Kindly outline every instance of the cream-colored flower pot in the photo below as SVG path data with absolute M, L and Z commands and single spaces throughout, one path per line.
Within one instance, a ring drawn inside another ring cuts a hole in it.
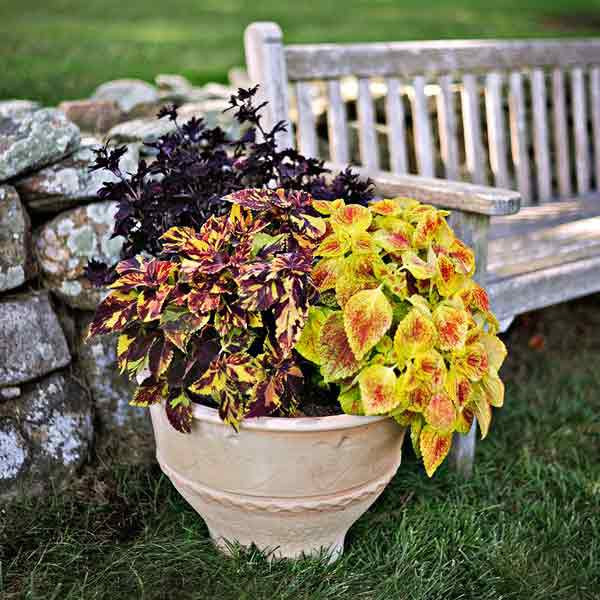
M 272 552 L 272 557 L 295 557 L 328 551 L 333 561 L 342 554 L 345 535 L 351 525 L 370 507 L 397 471 L 401 460 L 401 449 L 405 431 L 391 418 L 342 415 L 319 418 L 256 418 L 243 421 L 239 434 L 220 420 L 215 409 L 194 405 L 194 417 L 191 434 L 180 434 L 169 423 L 162 405 L 154 405 L 151 410 L 159 464 L 179 492 L 205 520 L 212 538 L 220 549 L 227 551 L 225 540 L 247 545 L 254 543 L 258 548 Z

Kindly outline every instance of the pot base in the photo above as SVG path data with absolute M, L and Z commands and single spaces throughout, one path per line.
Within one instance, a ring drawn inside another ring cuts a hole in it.
M 210 536 L 218 549 L 229 556 L 231 542 L 247 547 L 254 545 L 273 559 L 328 555 L 330 563 L 336 561 L 343 553 L 345 537 L 350 527 L 374 502 L 394 475 L 400 463 L 400 454 L 397 461 L 383 476 L 357 487 L 328 495 L 292 498 L 270 498 L 245 495 L 212 489 L 191 481 L 176 472 L 157 457 L 161 468 L 182 496 L 203 518 L 209 530 Z

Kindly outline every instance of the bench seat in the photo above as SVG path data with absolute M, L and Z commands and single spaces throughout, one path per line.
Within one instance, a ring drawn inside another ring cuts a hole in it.
M 506 221 L 515 220 L 533 209 L 526 209 L 517 215 L 492 220 L 488 253 L 486 284 L 491 297 L 494 310 L 501 321 L 509 318 L 518 313 L 541 308 L 577 297 L 600 291 L 600 216 L 568 221 L 552 226 L 539 226 L 545 224 L 544 219 L 535 219 L 519 234 L 514 234 L 516 227 L 506 227 Z M 600 215 L 597 204 L 593 213 Z M 573 211 L 571 218 L 579 213 Z M 504 237 L 499 237 L 498 233 L 504 233 Z

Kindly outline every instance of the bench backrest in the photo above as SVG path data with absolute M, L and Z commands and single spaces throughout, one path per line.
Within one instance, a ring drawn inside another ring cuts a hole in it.
M 565 41 L 550 40 L 405 42 L 391 43 L 283 45 L 281 29 L 274 23 L 254 23 L 245 31 L 246 55 L 251 80 L 262 85 L 263 98 L 269 100 L 267 119 L 269 123 L 289 118 L 292 105 L 297 129 L 281 136 L 281 146 L 297 146 L 303 153 L 342 163 L 354 160 L 371 169 L 383 168 L 398 173 L 414 173 L 520 190 L 525 205 L 586 196 L 600 189 L 600 39 Z M 317 136 L 319 96 L 326 112 L 326 127 Z M 356 100 L 348 104 L 348 94 Z

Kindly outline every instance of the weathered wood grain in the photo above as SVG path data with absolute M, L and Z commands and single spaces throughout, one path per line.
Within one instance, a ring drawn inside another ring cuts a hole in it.
M 512 72 L 509 78 L 509 117 L 511 140 L 511 154 L 516 173 L 517 186 L 521 196 L 523 205 L 526 206 L 532 203 L 532 187 L 528 143 L 528 134 L 527 117 L 523 86 L 523 78 L 521 72 Z
M 531 74 L 531 91 L 533 122 L 533 137 L 534 157 L 536 170 L 537 190 L 537 198 L 540 203 L 546 202 L 550 200 L 552 196 L 552 182 L 550 164 L 549 142 L 547 108 L 547 98 L 544 72 L 540 69 L 534 69 Z
M 328 131 L 330 154 L 330 158 L 333 162 L 344 163 L 349 162 L 349 149 L 348 132 L 346 108 L 342 97 L 340 80 L 335 79 L 327 80 L 328 98 L 327 118 L 328 124 Z
M 445 171 L 445 178 L 452 180 L 456 180 L 460 179 L 459 167 L 458 132 L 455 103 L 455 95 L 453 92 L 453 79 L 451 75 L 444 75 L 439 78 L 438 83 L 440 87 L 440 93 L 436 96 L 436 101 L 440 142 L 440 149 Z
M 494 279 L 494 273 L 489 271 L 487 287 L 495 314 L 500 320 L 521 313 L 542 308 L 600 291 L 600 256 L 594 257 L 575 261 L 517 276 L 501 279 Z
M 258 22 L 250 25 L 246 28 L 244 36 L 246 59 L 249 77 L 253 84 L 260 84 L 257 100 L 269 102 L 263 109 L 263 125 L 268 129 L 281 120 L 289 121 L 288 78 L 283 46 L 283 35 L 279 26 L 271 22 Z M 289 128 L 277 134 L 276 140 L 278 149 L 294 147 L 293 131 Z
M 560 65 L 564 67 L 600 63 L 600 41 L 596 38 L 574 40 L 480 40 L 339 44 L 322 44 L 290 45 L 285 49 L 289 75 L 292 80 L 328 78 L 333 77 L 337 78 L 350 75 L 363 76 L 396 76 L 409 79 L 418 74 L 434 75 L 461 71 L 486 73 L 492 70 L 516 70 L 524 67 L 545 68 Z
M 532 206 L 521 208 L 518 214 L 507 216 L 493 217 L 490 230 L 490 239 L 515 235 L 522 235 L 528 232 L 547 227 L 554 226 L 582 219 L 600 216 L 600 194 L 595 193 L 587 195 L 576 200 L 558 202 L 545 204 L 540 206 Z
M 569 148 L 569 131 L 567 127 L 567 105 L 565 97 L 565 79 L 562 69 L 554 69 L 552 72 L 552 120 L 554 127 L 554 152 L 556 167 L 556 177 L 558 181 L 558 191 L 561 196 L 565 198 L 571 195 L 571 156 Z
M 471 177 L 472 182 L 478 184 L 486 184 L 486 172 L 485 155 L 482 142 L 481 123 L 481 119 L 479 103 L 479 91 L 476 76 L 469 73 L 462 76 L 461 100 L 467 169 Z
M 361 162 L 368 168 L 375 169 L 379 169 L 379 149 L 377 141 L 377 133 L 375 127 L 375 118 L 373 100 L 370 89 L 370 80 L 367 78 L 360 78 L 358 82 L 358 101 L 357 105 L 358 113 L 359 141 L 359 147 Z
M 577 190 L 579 194 L 585 194 L 590 190 L 589 143 L 588 135 L 587 114 L 586 97 L 583 72 L 581 68 L 576 68 L 571 71 L 571 86 L 574 134 L 575 142 L 575 166 L 577 185 Z
M 415 151 L 417 162 L 417 168 L 420 175 L 431 177 L 435 176 L 433 145 L 429 111 L 425 94 L 425 77 L 418 76 L 413 79 L 412 111 L 415 141 Z
M 594 154 L 594 167 L 595 189 L 600 191 L 600 68 L 595 67 L 590 70 L 590 109 L 592 121 L 592 131 Z
M 434 178 L 429 178 L 413 175 L 398 175 L 387 172 L 370 170 L 356 166 L 355 170 L 363 176 L 371 178 L 374 182 L 377 194 L 387 197 L 404 196 L 412 197 L 422 202 L 450 209 L 491 216 L 496 215 L 506 215 L 518 213 L 520 205 L 520 194 L 515 191 L 476 185 L 462 182 L 455 182 Z M 326 164 L 334 172 L 340 172 L 346 165 Z
M 509 188 L 511 184 L 508 168 L 507 160 L 506 129 L 502 99 L 503 76 L 497 72 L 493 72 L 486 75 L 485 90 L 485 99 L 489 154 L 491 168 L 494 175 L 494 182 L 497 187 Z
M 296 83 L 296 97 L 298 116 L 297 128 L 298 148 L 303 155 L 310 157 L 318 157 L 318 143 L 316 131 L 316 124 L 312 106 L 312 87 L 310 82 L 301 81 Z
M 395 173 L 403 174 L 408 171 L 408 163 L 406 146 L 405 112 L 401 96 L 400 81 L 396 78 L 392 77 L 386 79 L 387 93 L 385 98 L 386 120 L 388 131 L 388 140 L 390 159 L 390 170 Z

